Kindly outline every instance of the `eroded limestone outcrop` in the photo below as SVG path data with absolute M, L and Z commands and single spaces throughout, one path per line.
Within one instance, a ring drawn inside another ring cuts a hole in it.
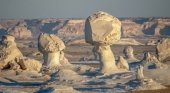
M 125 46 L 123 53 L 124 51 L 125 56 L 125 60 L 126 59 L 128 63 L 136 62 L 140 61 L 136 58 L 135 57 L 133 51 L 134 51 L 132 47 L 131 46 L 127 46 L 126 48 Z
M 169 67 L 165 64 L 161 62 L 153 55 L 152 56 L 149 52 L 145 52 L 147 53 L 144 53 L 144 57 L 142 61 L 141 61 L 144 66 L 151 69 L 155 68 L 164 69 L 168 68 Z
M 23 56 L 19 49 L 18 50 L 17 46 L 15 42 L 15 38 L 14 37 L 9 35 L 6 35 L 2 37 L 2 39 L 0 47 L 1 48 L 0 51 L 0 69 L 4 69 L 10 66 L 8 65 L 11 65 L 10 69 L 11 68 L 12 70 L 13 66 L 15 69 L 16 67 L 14 67 L 14 66 L 15 62 L 19 62 L 17 61 L 23 57 Z
M 160 41 L 157 45 L 156 47 L 157 51 L 157 56 L 159 60 L 163 62 L 166 61 L 170 60 L 170 46 L 169 48 L 170 44 L 170 39 L 166 38 L 165 38 L 161 40 Z
M 22 54 L 20 50 L 18 49 L 15 41 L 15 37 L 14 37 L 10 35 L 4 35 L 2 38 L 2 40 L 0 46 L 1 50 L 0 48 L 0 69 L 3 70 L 7 69 L 14 70 L 28 70 L 28 71 L 32 70 L 37 71 L 39 72 L 42 66 L 40 62 L 32 59 L 32 60 L 28 58 L 26 60 L 25 58 Z
M 102 73 L 108 73 L 113 71 L 117 69 L 117 65 L 116 67 L 114 55 L 111 50 L 110 46 L 119 40 L 120 40 L 121 34 L 121 22 L 115 17 L 105 12 L 100 11 L 90 16 L 86 19 L 85 26 L 85 31 L 84 29 L 85 34 L 85 38 L 86 42 L 96 46 L 98 48 L 96 49 L 99 55 L 100 64 L 100 68 Z
M 166 87 L 157 82 L 152 79 L 148 78 L 144 76 L 144 67 L 141 65 L 139 65 L 139 67 L 137 69 L 136 79 L 138 83 L 138 86 L 135 88 L 138 90 L 151 90 L 162 89 L 166 88 Z
M 120 70 L 121 69 L 129 70 L 129 65 L 125 59 L 121 56 L 120 55 L 118 61 L 117 66 Z
M 138 69 L 137 67 L 137 71 L 136 74 L 137 72 L 136 77 L 137 80 L 141 80 L 144 79 L 143 69 L 144 69 L 142 65 L 139 65 Z
M 28 71 L 35 71 L 40 72 L 42 67 L 42 63 L 41 65 L 40 61 L 34 59 L 30 59 L 30 58 L 25 57 L 19 61 L 20 66 L 21 64 L 22 69 L 24 69 Z

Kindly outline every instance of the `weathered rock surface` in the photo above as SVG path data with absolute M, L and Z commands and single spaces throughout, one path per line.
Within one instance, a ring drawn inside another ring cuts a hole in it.
M 143 74 L 144 67 L 141 65 L 139 65 L 138 69 L 137 67 L 136 78 L 137 80 L 141 80 L 144 79 L 144 72 Z
M 10 35 L 6 35 L 2 37 L 2 39 L 0 47 L 1 48 L 0 55 L 1 55 L 0 58 L 0 68 L 1 70 L 5 69 L 16 70 L 16 71 L 20 69 L 25 70 L 27 69 L 29 71 L 37 71 L 39 72 L 42 66 L 40 62 L 39 61 L 27 58 L 24 58 L 24 57 L 21 52 L 17 47 L 15 40 L 15 37 L 14 37 Z
M 148 52 L 144 54 L 144 57 L 142 61 L 141 61 L 143 65 L 149 69 L 157 69 L 155 68 L 162 69 L 166 69 L 169 67 L 167 65 L 161 62 L 153 55 L 152 55 Z
M 136 72 L 136 79 L 131 80 L 128 82 L 126 84 L 131 87 L 135 90 L 139 91 L 142 90 L 152 90 L 165 89 L 166 87 L 152 79 L 145 76 L 144 75 L 144 67 L 141 65 L 139 65 Z
M 121 56 L 119 56 L 119 59 L 117 65 L 118 68 L 121 69 L 129 70 L 129 66 L 127 61 Z
M 151 79 L 142 79 L 144 80 L 140 81 L 140 86 L 137 87 L 136 90 L 152 90 L 165 89 L 166 87 L 155 81 Z
M 0 59 L 0 69 L 4 69 L 8 67 L 9 67 L 10 63 L 12 67 L 9 68 L 13 69 L 13 66 L 15 70 L 15 67 L 13 65 L 16 60 L 18 62 L 19 59 L 23 57 L 22 53 L 20 51 L 17 47 L 15 42 L 15 38 L 14 37 L 9 35 L 6 35 L 2 37 L 2 42 L 1 40 L 2 44 L 0 46 L 1 50 L 0 51 L 0 56 L 1 54 Z
M 30 71 L 35 71 L 40 72 L 42 67 L 42 65 L 40 61 L 28 58 L 23 58 L 19 63 L 21 66 L 23 63 L 23 67 L 25 67 L 25 70 Z
M 140 65 L 137 70 L 136 80 L 137 80 L 139 84 L 136 88 L 138 90 L 153 90 L 162 89 L 166 88 L 166 87 L 162 85 L 159 83 L 158 83 L 152 79 L 145 77 L 144 76 L 143 72 L 144 74 L 143 69 L 144 71 L 143 66 Z
M 135 57 L 133 51 L 134 51 L 132 47 L 131 46 L 127 46 L 126 48 L 125 46 L 123 53 L 124 51 L 125 56 L 125 60 L 126 59 L 128 63 L 138 62 L 139 60 L 136 58 Z
M 157 55 L 159 60 L 163 62 L 166 61 L 170 60 L 170 46 L 169 48 L 170 44 L 170 39 L 166 38 L 163 39 L 158 43 L 156 48 L 157 50 Z
M 86 42 L 92 44 L 107 45 L 111 45 L 118 41 L 119 39 L 120 41 L 121 34 L 121 30 L 120 32 L 121 26 L 121 22 L 115 17 L 113 17 L 113 16 L 103 12 L 97 12 L 97 13 L 87 18 L 85 28 L 85 38 Z

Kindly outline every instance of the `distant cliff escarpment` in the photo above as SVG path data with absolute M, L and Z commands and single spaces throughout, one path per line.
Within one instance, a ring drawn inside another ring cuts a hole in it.
M 48 33 L 52 33 L 57 35 L 62 38 L 66 38 L 83 37 L 84 35 L 84 28 L 85 20 L 83 19 L 58 19 L 51 18 L 47 19 L 8 19 L 0 19 L 0 37 L 3 36 L 1 35 L 10 34 L 19 39 L 26 39 L 33 38 L 37 38 L 40 33 L 43 32 Z M 169 36 L 170 34 L 170 18 L 120 18 L 122 25 L 122 37 L 130 37 L 149 36 Z

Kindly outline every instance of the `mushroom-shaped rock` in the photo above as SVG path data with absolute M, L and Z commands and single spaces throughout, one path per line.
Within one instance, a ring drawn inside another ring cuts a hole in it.
M 61 66 L 60 60 L 60 56 L 61 52 L 65 47 L 65 46 L 62 40 L 58 37 L 53 34 L 42 33 L 39 35 L 38 42 L 38 48 L 41 53 L 43 53 L 44 63 L 44 65 L 48 67 L 49 68 L 53 68 Z
M 124 52 L 126 59 L 128 62 L 129 63 L 140 61 L 136 58 L 135 57 L 133 52 L 133 48 L 130 46 L 126 46 L 128 47 L 125 47 L 123 52 Z
M 159 60 L 165 62 L 163 61 L 167 61 L 170 60 L 170 46 L 169 48 L 170 44 L 170 39 L 166 38 L 165 38 L 161 40 L 160 41 L 157 45 L 156 47 L 157 51 L 157 55 Z
M 129 70 L 129 66 L 126 60 L 121 56 L 119 56 L 119 61 L 118 59 L 117 67 L 120 69 L 124 69 Z
M 85 31 L 85 38 L 86 42 L 91 44 L 95 46 L 96 46 L 98 53 L 99 53 L 100 67 L 102 73 L 109 73 L 117 69 L 115 62 L 114 54 L 112 52 L 110 46 L 119 40 L 120 40 L 121 34 L 121 22 L 115 17 L 105 12 L 100 11 L 90 16 L 86 19 L 84 33 Z

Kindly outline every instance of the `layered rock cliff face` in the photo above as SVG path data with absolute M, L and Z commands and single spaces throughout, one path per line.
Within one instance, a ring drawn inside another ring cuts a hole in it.
M 85 33 L 83 32 L 84 28 L 85 20 L 67 20 L 63 26 L 62 28 L 58 29 L 58 34 L 64 36 L 81 36 Z
M 13 27 L 19 22 L 19 20 L 11 20 L 11 19 L 7 20 L 6 19 L 0 19 L 0 40 L 2 36 L 7 34 L 7 30 L 8 28 Z M 21 20 L 20 21 L 21 21 Z
M 138 36 L 151 35 L 155 36 L 166 35 L 170 35 L 170 19 L 166 18 L 139 18 L 135 19 L 126 19 L 122 20 L 122 30 L 123 36 L 127 37 L 128 36 Z
M 140 36 L 145 34 L 142 32 L 143 27 L 142 26 L 142 25 L 137 23 L 132 20 L 128 19 L 123 20 L 121 21 L 122 23 L 122 34 L 124 37 L 135 36 Z
M 20 23 L 13 27 L 8 29 L 7 33 L 19 39 L 25 39 L 32 38 L 32 32 L 27 28 L 27 24 L 24 22 L 25 23 Z
M 160 18 L 156 19 L 151 19 L 143 24 L 142 23 L 143 27 L 143 30 L 142 30 L 144 34 L 149 35 L 153 35 L 157 36 L 164 35 L 170 35 L 170 30 L 169 32 L 170 28 L 170 19 L 167 19 Z
M 17 38 L 37 38 L 40 33 L 43 32 L 49 33 L 53 33 L 57 35 L 61 38 L 80 37 L 84 36 L 84 31 L 83 33 L 85 21 L 84 19 L 56 19 L 52 18 L 54 19 L 39 19 L 23 20 L 25 19 L 17 20 L 0 20 L 0 34 L 6 34 L 10 32 L 13 35 Z M 122 23 L 122 36 L 125 37 L 133 37 L 138 36 L 136 37 L 149 35 L 153 36 L 170 35 L 170 18 L 120 18 L 120 19 Z M 21 24 L 23 25 L 25 26 L 21 26 Z M 17 24 L 20 23 L 20 25 Z

